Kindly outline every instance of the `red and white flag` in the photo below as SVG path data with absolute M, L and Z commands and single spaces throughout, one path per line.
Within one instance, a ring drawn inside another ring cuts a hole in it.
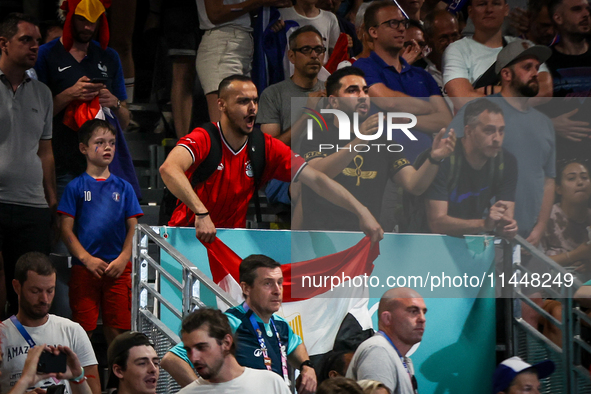
M 339 328 L 345 316 L 349 313 L 355 317 L 363 329 L 371 328 L 372 324 L 368 309 L 369 292 L 364 277 L 372 274 L 373 262 L 379 254 L 379 244 L 371 245 L 370 238 L 366 237 L 350 248 L 340 252 L 310 260 L 282 265 L 284 280 L 284 291 L 282 308 L 277 312 L 288 321 L 294 332 L 302 337 L 310 355 L 323 354 L 332 349 Z M 244 300 L 239 283 L 239 266 L 242 258 L 235 253 L 218 238 L 214 242 L 206 245 L 213 281 L 240 303 Z M 330 278 L 340 278 L 341 285 L 333 288 L 337 281 Z

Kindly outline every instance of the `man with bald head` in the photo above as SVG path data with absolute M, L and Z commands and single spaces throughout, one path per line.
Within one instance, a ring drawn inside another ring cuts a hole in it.
M 368 209 L 356 200 L 346 189 L 323 174 L 306 166 L 305 161 L 282 142 L 254 128 L 258 105 L 258 95 L 256 87 L 248 76 L 234 75 L 222 80 L 219 86 L 217 103 L 221 114 L 220 122 L 199 127 L 181 139 L 160 168 L 162 178 L 168 188 L 181 202 L 176 208 L 169 222 L 170 226 L 195 226 L 197 238 L 206 244 L 215 240 L 216 228 L 244 228 L 246 224 L 246 214 L 250 200 L 257 188 L 272 179 L 276 179 L 287 182 L 300 180 L 319 194 L 355 214 L 359 220 L 360 227 L 374 242 L 382 239 L 383 231 Z M 251 137 L 264 139 L 264 167 L 259 186 L 255 182 L 253 165 L 249 156 L 255 155 L 256 144 L 248 144 Z M 216 138 L 218 147 L 221 151 L 221 160 L 214 171 L 204 180 L 200 178 L 203 174 L 193 179 L 197 169 L 204 163 L 211 164 L 210 150 L 214 144 L 211 138 Z
M 412 361 L 406 355 L 413 345 L 421 341 L 425 328 L 427 308 L 420 294 L 409 288 L 395 288 L 387 291 L 380 300 L 378 311 L 378 323 L 379 331 L 372 337 L 363 342 L 356 351 L 347 371 L 347 377 L 357 380 L 369 379 L 379 381 L 386 385 L 392 394 L 414 394 L 418 392 Z

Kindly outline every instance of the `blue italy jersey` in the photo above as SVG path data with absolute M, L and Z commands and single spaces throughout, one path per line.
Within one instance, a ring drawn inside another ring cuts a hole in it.
M 133 188 L 128 182 L 112 174 L 105 180 L 95 179 L 85 172 L 70 182 L 67 186 L 58 207 L 58 212 L 75 218 L 74 231 L 84 249 L 93 256 L 109 262 L 118 257 L 122 250 L 127 233 L 126 219 L 143 215 Z M 82 265 L 74 256 L 71 263 Z

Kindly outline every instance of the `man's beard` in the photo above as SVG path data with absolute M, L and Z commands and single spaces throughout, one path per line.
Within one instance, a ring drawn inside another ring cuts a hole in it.
M 35 310 L 31 304 L 22 297 L 21 298 L 19 305 L 19 309 L 28 317 L 33 320 L 38 320 L 44 318 L 49 313 L 47 312 L 51 307 L 51 303 L 47 305 L 47 311 L 42 313 L 35 311 Z
M 539 90 L 539 82 L 535 81 L 535 83 L 531 83 L 535 80 L 530 79 L 527 83 L 523 83 L 515 78 L 515 73 L 512 72 L 513 78 L 511 82 L 511 87 L 522 95 L 522 97 L 534 97 L 538 94 Z

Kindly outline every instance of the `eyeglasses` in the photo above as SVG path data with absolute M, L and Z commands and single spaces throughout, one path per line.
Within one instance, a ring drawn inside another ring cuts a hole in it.
M 390 28 L 394 29 L 398 29 L 401 24 L 403 25 L 405 29 L 408 29 L 410 25 L 410 20 L 406 19 L 403 20 L 391 19 L 374 26 L 374 27 L 378 27 L 382 25 L 387 24 Z
M 318 55 L 325 53 L 327 48 L 323 46 L 318 46 L 314 47 L 308 46 L 304 46 L 300 48 L 293 48 L 292 50 L 295 52 L 300 52 L 305 55 L 310 55 L 313 51 Z

